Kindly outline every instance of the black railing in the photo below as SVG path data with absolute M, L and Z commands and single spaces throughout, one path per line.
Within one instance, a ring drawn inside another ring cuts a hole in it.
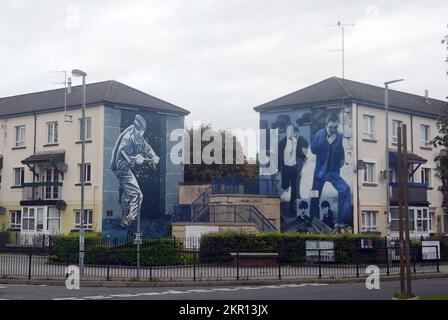
M 141 249 L 140 279 L 157 281 L 214 280 L 237 279 L 235 280 L 254 279 L 332 278 L 337 277 L 364 277 L 370 275 L 366 267 L 374 265 L 383 276 L 399 274 L 399 261 L 390 257 L 389 252 L 395 248 L 385 248 L 340 250 L 325 249 L 301 250 L 245 250 L 209 251 L 198 249 L 176 248 L 171 250 Z M 68 250 L 60 251 L 50 254 L 44 250 L 35 249 L 19 252 L 4 251 L 0 256 L 0 276 L 4 277 L 62 279 L 67 277 L 67 266 L 79 264 L 79 250 Z M 82 279 L 137 279 L 136 253 L 135 249 L 84 250 L 84 269 Z M 421 255 L 422 247 L 412 247 L 411 254 L 412 273 L 440 272 L 437 246 L 432 249 L 433 255 Z
M 222 177 L 218 178 L 214 178 L 212 181 L 212 194 L 244 194 L 267 195 L 278 195 L 278 189 L 277 187 L 278 181 L 274 179 L 248 178 L 239 177 Z
M 23 186 L 22 200 L 27 200 L 25 201 L 34 200 L 57 200 L 61 199 L 62 182 L 36 182 L 32 183 L 24 183 Z

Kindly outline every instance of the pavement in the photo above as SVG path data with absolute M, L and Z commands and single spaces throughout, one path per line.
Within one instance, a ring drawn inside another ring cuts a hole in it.
M 380 288 L 376 290 L 368 290 L 364 282 L 334 283 L 327 281 L 300 283 L 281 283 L 266 285 L 246 285 L 242 284 L 236 285 L 186 286 L 154 287 L 89 287 L 82 284 L 79 290 L 69 290 L 60 283 L 56 285 L 0 284 L 0 300 L 109 300 L 242 300 L 369 300 L 390 300 L 394 294 L 399 291 L 399 281 L 388 279 L 391 281 L 380 281 Z M 412 280 L 413 292 L 419 296 L 427 296 L 448 295 L 448 278 L 434 278 L 430 279 Z

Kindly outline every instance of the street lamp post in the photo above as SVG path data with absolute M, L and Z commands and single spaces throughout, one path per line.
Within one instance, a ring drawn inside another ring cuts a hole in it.
M 405 79 L 400 79 L 396 80 L 389 81 L 384 83 L 385 87 L 385 133 L 386 137 L 385 142 L 385 154 L 386 160 L 385 169 L 386 191 L 386 203 L 387 225 L 387 246 L 391 245 L 390 244 L 391 232 L 391 224 L 390 201 L 390 179 L 389 156 L 389 115 L 388 117 L 389 109 L 389 85 L 393 83 L 399 82 Z
M 81 166 L 80 170 L 81 186 L 81 194 L 80 217 L 79 244 L 79 261 L 80 275 L 83 276 L 84 264 L 84 248 L 85 250 L 84 241 L 84 211 L 85 201 L 84 197 L 85 191 L 85 119 L 86 97 L 86 79 L 87 73 L 77 69 L 72 70 L 72 75 L 75 77 L 82 77 L 82 90 L 83 94 L 82 103 L 82 114 L 80 130 L 81 130 Z

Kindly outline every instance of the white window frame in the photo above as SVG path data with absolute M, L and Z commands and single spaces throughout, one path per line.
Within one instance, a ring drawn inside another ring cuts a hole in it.
M 86 127 L 85 128 L 85 141 L 92 140 L 92 117 L 86 117 L 85 120 Z M 82 139 L 81 133 L 81 129 L 82 125 L 81 126 L 82 118 L 79 118 L 78 121 L 78 126 L 79 130 L 78 131 L 79 135 L 78 136 L 80 142 Z
M 87 213 L 86 220 L 88 221 L 84 221 L 84 222 L 83 226 L 85 230 L 93 230 L 93 210 L 91 209 L 84 209 L 85 216 Z M 80 217 L 80 209 L 76 209 L 74 212 L 74 229 L 79 231 L 81 222 Z
M 10 213 L 10 228 L 16 230 L 20 230 L 22 225 L 21 220 L 22 214 L 21 210 L 11 210 Z
M 428 125 L 421 124 L 420 127 L 420 146 L 425 147 L 429 147 L 430 145 L 430 126 Z
M 365 210 L 363 210 L 362 213 L 362 218 L 361 216 L 362 224 L 361 229 L 363 232 L 376 231 L 377 231 L 377 211 Z
M 422 183 L 426 183 L 425 179 L 426 177 L 428 184 L 427 182 L 428 187 L 431 187 L 431 183 L 432 179 L 431 178 L 432 172 L 431 168 L 421 168 L 420 173 L 421 184 Z
M 59 233 L 61 225 L 60 220 L 61 222 L 60 216 L 60 212 L 61 211 L 57 210 L 58 214 L 57 216 L 50 216 L 50 212 L 51 212 L 50 208 L 47 208 L 46 223 L 46 230 L 49 231 L 56 233 Z M 49 230 L 51 220 L 52 221 L 58 221 L 58 228 L 54 230 Z M 54 210 L 53 212 L 55 212 Z
M 85 170 L 84 177 L 84 183 L 91 183 L 92 181 L 92 167 L 91 163 L 85 163 L 84 166 L 84 172 Z M 78 164 L 79 179 L 79 183 L 83 182 L 82 181 L 81 174 L 81 164 Z
M 18 186 L 16 187 L 23 186 L 25 178 L 25 168 L 23 167 L 16 167 L 18 168 L 13 168 L 13 186 Z M 17 172 L 20 175 L 17 177 Z M 18 177 L 19 181 L 17 181 L 17 179 Z
M 15 134 L 15 147 L 25 147 L 26 145 L 26 126 L 24 125 L 14 126 Z
M 47 137 L 46 142 L 47 140 L 47 144 L 57 144 L 59 135 L 58 132 L 58 122 L 56 121 L 51 121 L 53 122 L 47 122 L 46 125 L 47 132 L 46 130 Z
M 363 178 L 363 182 L 366 183 L 375 183 L 376 179 L 375 178 L 375 163 L 373 162 L 365 162 L 366 166 L 364 170 Z M 369 176 L 369 168 L 371 168 L 371 180 L 368 180 Z
M 373 140 L 375 137 L 375 117 L 371 115 L 365 114 L 363 116 L 363 138 L 366 139 Z M 370 129 L 369 127 L 370 125 Z
M 399 120 L 392 120 L 392 142 L 394 143 L 398 143 L 398 129 L 402 124 L 403 122 Z

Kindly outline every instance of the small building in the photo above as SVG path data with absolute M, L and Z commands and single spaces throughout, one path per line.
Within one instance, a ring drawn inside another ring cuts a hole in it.
M 411 236 L 416 237 L 448 233 L 448 215 L 442 210 L 443 195 L 438 189 L 441 184 L 435 175 L 436 164 L 435 159 L 439 154 L 440 150 L 431 146 L 429 142 L 437 133 L 436 122 L 442 110 L 447 107 L 447 102 L 413 94 L 390 90 L 389 134 L 388 159 L 392 173 L 390 185 L 386 187 L 385 170 L 386 166 L 385 135 L 385 88 L 336 77 L 332 77 L 254 108 L 260 115 L 260 129 L 265 129 L 262 133 L 259 153 L 267 155 L 271 161 L 276 163 L 276 171 L 264 164 L 260 169 L 260 178 L 277 182 L 281 204 L 281 230 L 309 231 L 310 228 L 319 231 L 381 232 L 385 236 L 388 226 L 386 203 L 386 190 L 390 190 L 391 220 L 391 235 L 396 237 L 398 229 L 397 186 L 396 178 L 397 128 L 406 123 L 407 129 L 409 160 L 409 217 L 411 224 Z M 277 133 L 276 140 L 268 133 L 274 128 Z
M 56 233 L 66 233 L 79 230 L 82 220 L 86 230 L 97 231 L 112 237 L 126 235 L 130 230 L 120 223 L 130 201 L 111 167 L 114 149 L 119 142 L 123 142 L 122 133 L 138 123 L 144 127 L 140 142 L 149 144 L 160 159 L 155 166 L 145 161 L 133 167 L 132 171 L 141 191 L 141 230 L 148 235 L 165 235 L 169 230 L 166 217 L 178 203 L 178 186 L 183 180 L 183 166 L 170 163 L 169 154 L 173 142 L 169 141 L 169 134 L 173 129 L 184 129 L 184 118 L 189 111 L 116 81 L 105 81 L 86 85 L 86 89 L 85 164 L 84 174 L 85 192 L 85 213 L 80 214 L 81 156 L 81 118 L 82 86 L 74 86 L 68 95 L 65 88 L 0 98 L 0 155 L 1 159 L 0 218 L 0 227 L 18 232 L 23 238 Z

